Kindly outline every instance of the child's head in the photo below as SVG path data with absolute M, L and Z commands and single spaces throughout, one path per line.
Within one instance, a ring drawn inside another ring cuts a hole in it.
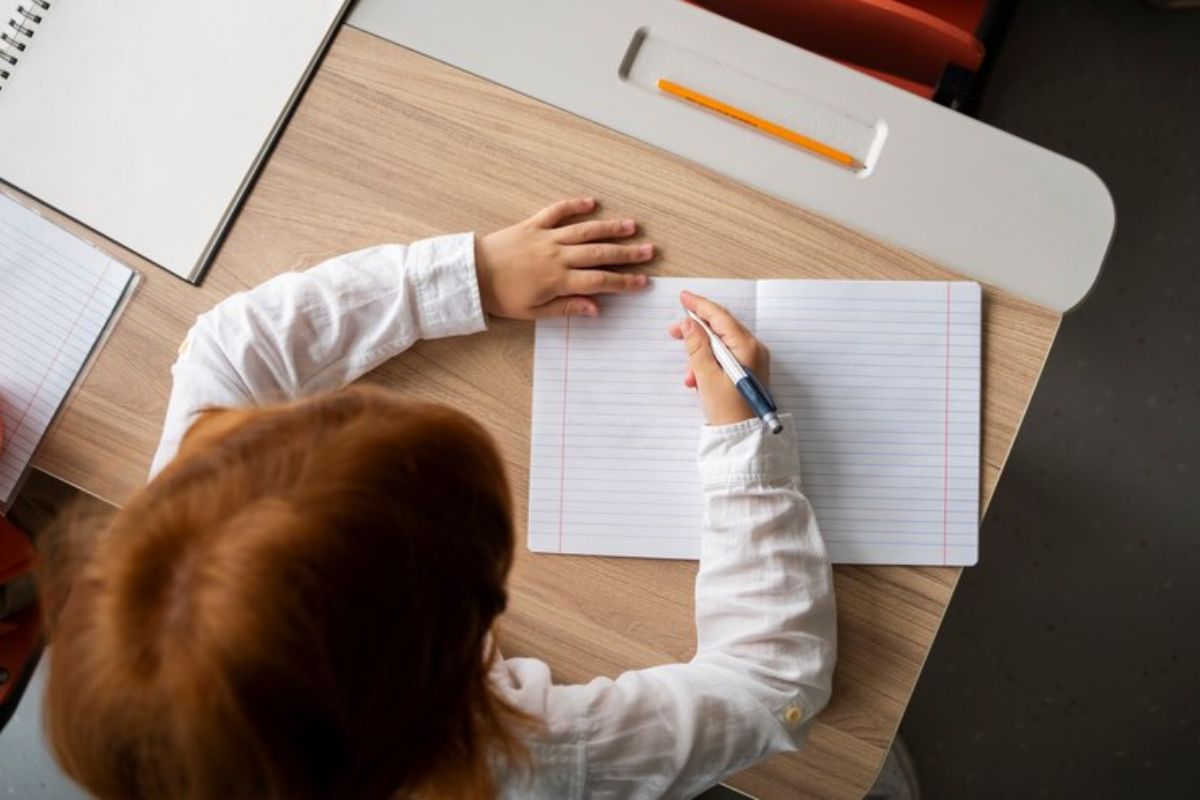
M 487 677 L 487 632 L 505 604 L 513 541 L 510 501 L 500 458 L 483 428 L 460 413 L 438 406 L 405 401 L 379 390 L 356 388 L 280 407 L 209 413 L 194 426 L 174 463 L 135 497 L 71 568 L 48 566 L 45 586 L 54 619 L 46 718 L 53 747 L 66 771 L 100 797 L 392 797 L 396 792 L 465 795 L 488 789 L 488 755 L 513 749 L 505 723 L 516 715 L 491 693 Z

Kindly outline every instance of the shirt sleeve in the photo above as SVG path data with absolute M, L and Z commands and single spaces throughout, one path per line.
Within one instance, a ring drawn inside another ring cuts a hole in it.
M 468 233 L 419 241 L 411 245 L 382 245 L 333 258 L 307 271 L 282 274 L 248 291 L 233 295 L 199 317 L 180 348 L 180 354 L 172 369 L 173 382 L 162 437 L 151 467 L 152 476 L 170 461 L 197 414 L 205 409 L 277 402 L 345 385 L 422 339 L 472 333 L 486 328 L 475 271 L 473 235 Z
M 784 415 L 785 431 L 771 436 L 757 419 L 730 426 L 704 428 L 698 460 L 705 497 L 705 518 L 696 595 L 697 652 L 690 663 L 659 666 L 575 686 L 554 686 L 544 665 L 530 658 L 505 661 L 505 681 L 518 705 L 545 718 L 552 738 L 584 748 L 584 796 L 598 798 L 689 798 L 728 775 L 774 753 L 798 749 L 813 718 L 828 702 L 835 656 L 836 619 L 830 564 L 810 506 L 801 490 L 797 444 L 792 419 Z

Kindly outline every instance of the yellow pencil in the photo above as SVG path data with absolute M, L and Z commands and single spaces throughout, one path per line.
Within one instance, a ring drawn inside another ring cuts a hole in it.
M 754 115 L 699 92 L 661 77 L 656 84 L 660 90 L 708 109 L 717 112 L 847 167 L 854 169 L 859 169 L 865 166 L 851 155 L 765 119 Z

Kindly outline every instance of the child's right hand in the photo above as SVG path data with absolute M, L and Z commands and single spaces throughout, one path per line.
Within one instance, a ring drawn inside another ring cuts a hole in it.
M 667 330 L 674 338 L 683 340 L 688 354 L 688 369 L 684 381 L 685 385 L 698 390 L 707 422 L 714 426 L 731 424 L 756 417 L 754 413 L 716 360 L 707 335 L 701 327 L 688 317 L 672 325 Z M 703 319 L 728 347 L 740 363 L 751 370 L 765 386 L 769 379 L 769 351 L 731 314 L 722 306 L 701 296 L 685 291 L 681 293 L 682 304 Z

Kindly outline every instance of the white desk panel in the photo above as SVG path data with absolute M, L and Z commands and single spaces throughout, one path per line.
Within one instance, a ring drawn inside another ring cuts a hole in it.
M 811 53 L 678 0 L 359 0 L 348 21 L 357 27 L 692 160 L 770 194 L 927 257 L 961 273 L 1062 312 L 1083 299 L 1098 273 L 1114 227 L 1114 207 L 1105 185 L 1085 166 Z M 719 91 L 744 95 L 718 98 L 748 109 L 792 95 L 797 103 L 773 115 L 796 129 L 813 113 L 829 113 L 829 119 L 813 121 L 813 129 L 856 143 L 865 126 L 880 133 L 865 170 L 853 171 L 654 89 L 647 70 L 656 70 L 664 48 L 704 58 L 711 79 L 713 62 L 729 69 Z M 628 56 L 638 32 L 655 46 L 653 60 L 638 64 L 638 53 Z

